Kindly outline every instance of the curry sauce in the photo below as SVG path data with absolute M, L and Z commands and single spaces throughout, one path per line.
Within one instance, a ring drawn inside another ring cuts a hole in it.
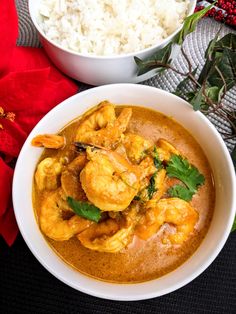
M 205 182 L 193 197 L 190 203 L 193 208 L 198 212 L 199 218 L 189 239 L 180 245 L 166 244 L 162 241 L 163 234 L 174 232 L 173 225 L 165 223 L 154 236 L 145 241 L 135 236 L 130 244 L 123 250 L 117 253 L 110 253 L 94 251 L 83 246 L 75 236 L 66 241 L 56 241 L 45 236 L 46 240 L 58 255 L 67 263 L 82 273 L 98 279 L 118 283 L 130 283 L 141 282 L 157 278 L 175 269 L 190 257 L 198 247 L 206 234 L 212 218 L 214 208 L 215 196 L 213 179 L 211 169 L 204 153 L 199 145 L 189 132 L 174 120 L 158 112 L 146 108 L 138 107 L 132 107 L 132 116 L 125 133 L 131 132 L 139 135 L 156 143 L 160 137 L 165 139 L 174 145 L 177 150 L 191 162 L 205 176 Z M 41 160 L 47 157 L 65 158 L 72 161 L 76 156 L 76 151 L 72 149 L 74 138 L 74 134 L 82 120 L 78 119 L 73 121 L 62 130 L 59 134 L 66 138 L 66 143 L 65 147 L 59 150 L 45 149 L 40 159 Z M 39 216 L 44 195 L 37 188 L 36 184 L 34 184 L 33 193 L 33 203 L 37 219 Z M 116 107 L 116 114 L 120 113 L 123 106 Z

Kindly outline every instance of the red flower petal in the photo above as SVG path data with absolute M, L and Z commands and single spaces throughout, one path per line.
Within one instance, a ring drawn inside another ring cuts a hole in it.
M 0 57 L 0 75 L 2 75 L 7 72 L 10 60 L 11 60 L 12 52 L 16 44 L 16 42 L 18 34 L 18 22 L 16 10 L 14 0 L 0 0 Z
M 45 53 L 43 49 L 44 48 L 22 47 L 16 47 L 13 52 L 12 58 L 10 66 L 10 71 L 13 72 L 18 72 L 30 70 L 35 70 L 42 69 L 46 68 L 50 66 L 50 72 L 49 79 L 57 81 L 62 79 L 63 78 L 69 81 L 51 62 Z
M 1 122 L 3 126 L 3 130 L 0 130 L 0 151 L 6 155 L 6 156 L 17 157 L 24 142 L 27 136 L 27 133 L 23 131 L 19 125 L 15 122 L 11 122 L 11 121 L 5 119 L 1 119 Z

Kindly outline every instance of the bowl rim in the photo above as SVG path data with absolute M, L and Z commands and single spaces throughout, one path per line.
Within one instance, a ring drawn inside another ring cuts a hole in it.
M 50 44 L 59 49 L 72 55 L 85 58 L 97 60 L 108 60 L 121 59 L 129 57 L 139 56 L 143 54 L 158 48 L 159 46 L 164 47 L 181 29 L 183 25 L 183 24 L 167 37 L 160 43 L 144 49 L 140 50 L 136 52 L 125 53 L 114 55 L 99 55 L 88 53 L 84 53 L 76 52 L 67 48 L 62 47 L 60 44 L 56 43 L 45 35 L 38 23 L 35 15 L 33 12 L 33 4 L 35 0 L 28 0 L 28 4 L 29 12 L 30 16 L 35 28 L 36 28 L 41 37 L 48 41 Z M 197 0 L 190 0 L 188 12 L 187 17 L 194 13 L 195 8 L 196 6 Z
M 208 267 L 215 259 L 222 249 L 230 234 L 236 211 L 236 193 L 232 195 L 231 209 L 228 221 L 226 225 L 221 239 L 211 255 L 206 259 L 202 265 L 192 272 L 192 274 L 168 287 L 157 293 L 156 291 L 145 293 L 145 289 L 141 297 L 140 295 L 129 297 L 131 296 L 111 296 L 98 290 L 95 291 L 89 287 L 78 286 L 71 282 L 60 273 L 56 271 L 49 265 L 45 262 L 43 257 L 37 251 L 31 241 L 27 237 L 24 229 L 21 224 L 20 211 L 15 208 L 19 206 L 15 203 L 15 196 L 17 188 L 18 165 L 23 157 L 24 152 L 27 148 L 30 136 L 41 122 L 48 119 L 48 116 L 51 116 L 59 107 L 64 107 L 66 103 L 72 99 L 89 94 L 91 91 L 96 94 L 96 90 L 119 88 L 123 91 L 126 87 L 134 89 L 148 89 L 172 98 L 175 99 L 180 99 L 187 106 L 191 107 L 192 106 L 179 97 L 168 92 L 154 87 L 136 84 L 124 83 L 118 84 L 110 84 L 93 88 L 74 95 L 68 98 L 49 111 L 38 123 L 33 129 L 27 138 L 22 148 L 17 161 L 14 174 L 13 181 L 12 195 L 15 215 L 21 233 L 27 245 L 33 254 L 46 269 L 58 279 L 73 288 L 77 290 L 93 296 L 116 301 L 132 301 L 143 300 L 161 296 L 174 291 L 184 286 L 192 281 L 208 268 Z M 198 119 L 202 119 L 213 132 L 219 142 L 224 154 L 224 156 L 230 169 L 230 177 L 232 184 L 232 191 L 236 191 L 236 178 L 233 163 L 228 150 L 223 140 L 218 132 L 211 122 L 200 112 L 196 112 Z M 129 286 L 143 285 L 144 286 L 151 281 L 149 281 L 142 283 L 135 283 Z M 115 286 L 122 286 L 122 284 L 114 283 Z M 94 281 L 101 282 L 100 280 L 94 279 Z M 106 282 L 102 282 L 106 284 L 111 284 Z M 153 281 L 158 280 L 158 278 L 153 280 Z

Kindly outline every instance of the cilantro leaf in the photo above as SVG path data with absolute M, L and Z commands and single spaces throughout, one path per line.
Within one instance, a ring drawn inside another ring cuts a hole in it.
M 153 195 L 157 190 L 155 184 L 155 180 L 157 173 L 156 171 L 151 177 L 150 180 L 150 182 L 147 188 L 149 200 L 150 199 L 154 196 Z
M 190 201 L 191 200 L 194 193 L 187 188 L 182 185 L 178 184 L 177 184 L 168 189 L 167 193 L 172 197 L 177 197 L 182 199 L 186 201 Z
M 77 215 L 90 220 L 97 222 L 100 220 L 101 216 L 101 212 L 99 208 L 89 203 L 76 200 L 69 196 L 68 198 L 67 196 L 67 202 L 68 204 Z
M 153 155 L 153 161 L 155 166 L 158 170 L 162 168 L 162 163 L 160 159 L 159 158 L 158 152 L 156 146 L 154 146 Z
M 172 155 L 169 161 L 166 169 L 167 171 L 167 175 L 170 177 L 174 177 L 180 180 L 189 188 L 190 192 L 196 193 L 197 192 L 197 188 L 204 183 L 205 179 L 203 175 L 198 171 L 198 169 L 189 163 L 188 160 L 176 155 Z

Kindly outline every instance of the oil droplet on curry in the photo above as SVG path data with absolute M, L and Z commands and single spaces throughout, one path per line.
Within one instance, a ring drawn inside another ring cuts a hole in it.
M 215 195 L 211 170 L 205 154 L 194 138 L 180 125 L 172 119 L 158 112 L 142 107 L 116 106 L 104 100 L 97 107 L 65 126 L 58 135 L 42 134 L 35 137 L 32 141 L 32 145 L 46 147 L 35 170 L 33 192 L 33 203 L 39 227 L 52 248 L 64 261 L 82 273 L 102 280 L 120 283 L 130 283 L 141 282 L 157 278 L 175 269 L 190 257 L 200 244 L 207 231 L 213 214 Z

